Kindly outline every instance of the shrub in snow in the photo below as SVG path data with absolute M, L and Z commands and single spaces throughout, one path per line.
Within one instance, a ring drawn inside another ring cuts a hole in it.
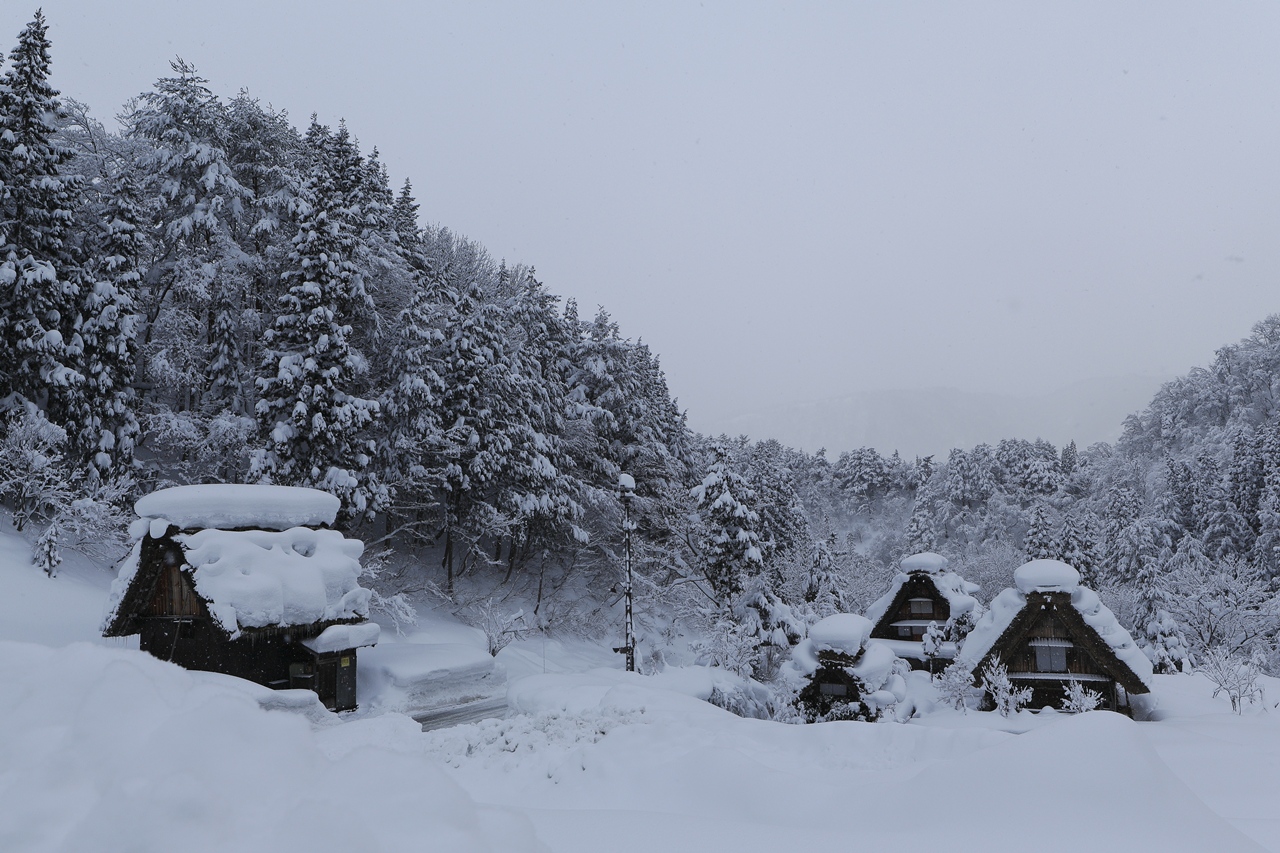
M 746 677 L 751 675 L 754 670 L 757 653 L 757 639 L 749 635 L 742 626 L 727 616 L 721 616 L 712 626 L 705 640 L 691 644 L 691 649 L 697 656 L 697 661 L 702 664 L 723 668 L 737 675 Z
M 1082 713 L 1095 710 L 1103 699 L 1098 692 L 1084 688 L 1076 679 L 1070 679 L 1066 689 L 1066 697 L 1062 709 L 1069 713 Z
M 944 640 L 944 632 L 935 622 L 931 620 L 922 639 L 922 650 L 930 675 L 935 672 L 935 663 L 941 651 L 941 647 Z
M 708 702 L 741 717 L 766 720 L 775 718 L 775 706 L 769 692 L 763 685 L 748 679 L 732 685 L 713 685 Z
M 996 656 L 982 672 L 983 688 L 991 698 L 996 710 L 1003 716 L 1007 717 L 1026 706 L 1032 698 L 1031 688 L 1016 688 L 1008 678 L 1006 666 Z
M 1263 688 L 1257 684 L 1259 669 L 1257 658 L 1246 659 L 1232 654 L 1222 647 L 1214 647 L 1206 652 L 1197 670 L 1203 674 L 1215 685 L 1214 698 L 1225 692 L 1231 703 L 1233 711 L 1241 714 L 1244 702 L 1254 703 L 1263 700 Z
M 57 576 L 57 567 L 62 561 L 58 545 L 59 527 L 55 519 L 48 526 L 37 541 L 35 551 L 35 562 L 37 566 L 52 578 Z
M 468 620 L 469 624 L 482 630 L 485 635 L 489 654 L 494 657 L 513 640 L 520 638 L 524 631 L 523 623 L 524 613 L 523 609 L 510 615 L 494 603 L 494 599 L 490 598 L 479 604 L 472 606 Z
M 967 713 L 967 699 L 973 691 L 973 678 L 971 672 L 962 663 L 954 663 L 949 666 L 936 678 L 934 683 L 943 702 L 953 708 Z

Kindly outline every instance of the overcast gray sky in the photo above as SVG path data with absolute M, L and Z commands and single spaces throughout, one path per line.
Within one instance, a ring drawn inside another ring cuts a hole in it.
M 585 315 L 600 305 L 660 354 L 673 391 L 697 428 L 714 432 L 740 412 L 873 389 L 951 388 L 1026 393 L 1102 376 L 1179 374 L 1246 334 L 1253 322 L 1280 309 L 1280 49 L 1280 3 L 605 3 L 217 2 L 46 0 L 57 86 L 105 118 L 165 73 L 175 54 L 189 60 L 225 96 L 243 87 L 304 123 L 313 110 L 327 123 L 343 117 L 366 148 L 377 144 L 396 184 L 411 177 L 425 217 L 476 239 L 498 257 L 534 264 L 551 291 L 578 299 Z M 35 8 L 10 0 L 0 7 L 0 47 L 8 49 Z

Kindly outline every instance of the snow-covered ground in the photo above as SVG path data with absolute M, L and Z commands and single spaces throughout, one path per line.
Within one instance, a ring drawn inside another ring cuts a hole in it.
M 340 717 L 322 710 L 305 691 L 272 692 L 231 678 L 185 671 L 98 635 L 111 574 L 71 554 L 54 581 L 33 569 L 23 540 L 0 532 L 0 851 L 424 850 L 441 851 L 769 851 L 801 849 L 1280 851 L 1280 709 L 1280 682 L 1267 680 L 1269 702 L 1237 716 L 1200 676 L 1156 677 L 1154 720 L 1138 723 L 1114 714 L 999 716 L 936 710 L 908 724 L 844 722 L 798 726 L 739 718 L 702 701 L 718 675 L 701 669 L 673 670 L 649 678 L 620 672 L 620 656 L 581 644 L 530 639 L 488 659 L 480 632 L 443 620 L 428 620 L 406 638 L 384 630 L 384 643 L 360 655 L 362 711 Z M 462 696 L 470 690 L 509 692 L 509 716 L 426 733 L 399 709 L 435 700 L 430 684 Z

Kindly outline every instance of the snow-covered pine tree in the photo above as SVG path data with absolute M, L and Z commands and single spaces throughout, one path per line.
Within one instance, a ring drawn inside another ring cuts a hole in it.
M 826 540 L 814 541 L 813 554 L 805 584 L 803 595 L 815 618 L 820 619 L 835 613 L 850 612 L 850 606 L 846 598 L 844 583 L 835 568 L 834 554 L 839 548 L 836 535 L 833 531 Z
M 917 497 L 916 501 L 904 532 L 904 545 L 909 553 L 918 553 L 932 551 L 937 547 L 934 525 L 933 513 L 927 502 Z
M 691 489 L 691 495 L 699 507 L 706 533 L 701 546 L 704 576 L 717 600 L 727 606 L 745 590 L 747 580 L 764 570 L 761 538 L 757 529 L 760 517 L 753 507 L 755 496 L 745 479 L 733 467 L 729 452 L 721 442 L 712 447 L 712 460 L 701 483 Z
M 10 58 L 11 66 L 0 79 L 0 347 L 0 399 L 13 395 L 36 404 L 54 423 L 66 426 L 74 433 L 83 414 L 83 344 L 78 330 L 85 275 L 67 227 L 81 201 L 77 176 L 61 176 L 59 167 L 72 156 L 54 139 L 61 108 L 56 91 L 49 85 L 50 49 L 45 19 L 40 11 L 24 29 Z
M 396 197 L 391 213 L 391 226 L 397 235 L 401 246 L 407 254 L 412 255 L 418 251 L 421 245 L 421 238 L 418 220 L 419 205 L 414 198 L 410 179 L 406 178 L 400 192 Z
M 35 565 L 51 578 L 57 577 L 57 569 L 62 560 L 58 542 L 60 535 L 60 530 L 56 517 L 49 522 L 49 523 L 37 541 L 35 547 Z
M 1024 551 L 1027 560 L 1054 559 L 1059 551 L 1058 538 L 1055 534 L 1054 527 L 1047 507 L 1043 501 L 1038 501 L 1032 511 L 1030 525 L 1025 536 Z
M 1089 588 L 1096 588 L 1099 580 L 1097 562 L 1092 538 L 1089 534 L 1087 519 L 1081 513 L 1070 513 L 1065 516 L 1058 540 L 1058 552 L 1055 557 L 1076 569 L 1081 574 L 1081 584 Z
M 1062 449 L 1059 466 L 1063 476 L 1068 477 L 1074 473 L 1079 461 L 1078 451 L 1074 440 L 1067 443 Z
M 251 476 L 258 481 L 318 487 L 341 498 L 345 517 L 356 517 L 377 509 L 380 493 L 377 485 L 364 475 L 373 447 L 368 433 L 378 411 L 378 403 L 351 394 L 363 365 L 348 346 L 352 327 L 344 320 L 351 314 L 353 298 L 363 293 L 359 270 L 351 260 L 355 245 L 354 225 L 348 221 L 334 175 L 321 162 L 313 167 L 307 184 L 311 210 L 301 218 L 284 277 L 290 288 L 280 299 L 280 315 L 264 336 L 264 359 L 257 383 L 260 395 L 256 411 L 264 446 L 251 455 Z
M 139 268 L 144 239 L 140 227 L 143 217 L 137 182 L 131 170 L 125 168 L 117 174 L 101 222 L 96 251 L 97 263 L 93 271 L 94 282 L 85 299 L 81 332 L 84 343 L 84 363 L 86 382 L 84 426 L 74 438 L 83 454 L 91 458 L 99 476 L 107 479 L 128 469 L 140 430 L 134 409 L 136 402 L 132 385 L 137 359 L 139 318 L 136 312 L 136 299 L 141 276 Z

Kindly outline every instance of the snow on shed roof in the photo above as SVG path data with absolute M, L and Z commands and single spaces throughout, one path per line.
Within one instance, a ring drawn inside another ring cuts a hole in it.
M 336 496 L 314 489 L 272 485 L 228 484 L 204 484 L 165 488 L 141 497 L 135 504 L 135 511 L 141 518 L 168 520 L 181 529 L 204 529 L 257 528 L 275 530 L 333 524 L 341 503 Z
M 809 637 L 817 650 L 830 650 L 855 655 L 862 649 L 868 638 L 873 625 L 869 620 L 857 614 L 839 613 L 826 617 L 809 628 Z
M 207 602 L 212 616 L 234 637 L 241 628 L 305 625 L 321 621 L 347 620 L 367 617 L 371 592 L 358 585 L 363 542 L 346 538 L 337 531 L 296 527 L 282 531 L 231 531 L 207 529 L 175 537 L 192 569 L 196 592 Z
M 976 667 L 990 651 L 1025 606 L 1029 592 L 1069 592 L 1071 605 L 1123 663 L 1149 688 L 1152 682 L 1152 663 L 1137 646 L 1131 636 L 1093 590 L 1079 586 L 1079 574 L 1067 564 L 1049 560 L 1038 560 L 1024 565 L 1015 572 L 1016 588 L 1006 588 L 991 603 L 988 610 L 965 640 L 961 650 L 961 659 L 970 670 Z M 1074 577 L 1073 581 L 1058 566 L 1068 569 Z

